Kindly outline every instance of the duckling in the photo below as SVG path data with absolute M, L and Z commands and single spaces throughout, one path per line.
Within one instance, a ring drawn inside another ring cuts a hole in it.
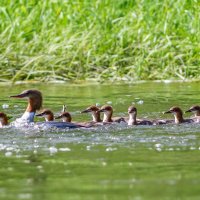
M 117 123 L 124 122 L 125 122 L 125 119 L 122 117 L 116 117 L 112 118 L 113 113 L 113 109 L 112 106 L 108 105 L 105 105 L 101 107 L 102 108 L 97 111 L 98 112 L 102 112 L 104 113 L 103 120 L 104 123 L 117 122 Z
M 153 125 L 153 122 L 152 122 L 148 120 L 137 120 L 137 108 L 133 106 L 130 106 L 128 109 L 129 118 L 128 121 L 128 125 Z
M 66 111 L 66 105 L 63 105 L 63 108 L 61 114 L 58 116 L 54 118 L 57 119 L 62 119 L 63 122 L 72 123 L 72 117 L 70 113 Z M 73 120 L 73 124 L 77 124 L 76 125 L 84 127 L 89 128 L 93 125 L 92 124 L 88 122 L 74 122 Z
M 54 115 L 52 111 L 48 109 L 44 109 L 46 110 L 42 110 L 44 111 L 38 114 L 35 115 L 39 117 L 40 117 L 40 116 L 45 118 L 45 121 L 54 121 Z
M 63 107 L 60 115 L 54 118 L 57 119 L 62 119 L 63 122 L 71 122 L 72 121 L 72 117 L 70 113 L 66 111 L 66 105 L 63 105 Z
M 101 118 L 100 117 L 100 113 L 99 111 L 98 113 L 99 109 L 97 106 L 91 105 L 93 106 L 90 106 L 84 110 L 80 112 L 83 113 L 91 113 L 92 117 L 92 122 L 96 123 L 101 122 L 102 122 Z
M 174 123 L 176 124 L 185 123 L 190 123 L 195 122 L 191 119 L 185 119 L 183 118 L 183 114 L 182 110 L 178 107 L 176 106 L 172 106 L 174 107 L 171 107 L 168 111 L 164 112 L 164 114 L 171 113 L 173 114 L 175 119 Z
M 192 118 L 195 122 L 200 123 L 200 106 L 196 105 L 191 107 L 190 108 L 190 109 L 186 111 L 185 112 L 185 113 L 190 112 L 196 113 L 195 114 L 194 118 Z
M 71 122 L 72 120 L 71 114 L 70 113 L 65 111 L 66 112 L 62 112 L 59 116 L 55 117 L 55 119 L 62 119 L 63 122 Z

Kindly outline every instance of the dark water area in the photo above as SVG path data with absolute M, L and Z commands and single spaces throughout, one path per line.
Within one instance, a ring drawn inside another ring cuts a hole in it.
M 131 199 L 135 200 L 150 199 L 199 199 L 200 169 L 199 163 L 200 159 L 200 124 L 161 125 L 153 126 L 137 126 L 129 127 L 124 123 L 87 129 L 77 129 L 71 130 L 49 129 L 28 127 L 22 128 L 6 127 L 0 129 L 0 199 L 79 199 Z M 172 119 L 173 115 L 163 115 L 162 113 L 175 105 L 179 106 L 185 111 L 191 106 L 200 103 L 199 82 L 191 83 L 156 83 L 148 82 L 139 84 L 103 85 L 38 84 L 30 84 L 10 86 L 0 85 L 1 91 L 0 104 L 1 110 L 12 117 L 11 122 L 23 114 L 27 103 L 25 99 L 9 99 L 10 95 L 17 94 L 26 89 L 39 89 L 43 94 L 43 108 L 49 108 L 56 114 L 60 113 L 63 103 L 67 105 L 68 111 L 72 113 L 73 121 L 91 121 L 91 116 L 87 114 L 80 114 L 80 111 L 93 104 L 111 104 L 114 109 L 114 116 L 127 116 L 128 106 L 134 103 L 138 110 L 138 117 L 152 119 Z M 188 119 L 192 114 L 183 114 Z M 44 120 L 35 117 L 36 121 Z

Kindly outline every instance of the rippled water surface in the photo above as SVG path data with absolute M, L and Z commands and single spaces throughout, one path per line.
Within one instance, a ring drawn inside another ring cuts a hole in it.
M 150 199 L 199 199 L 200 195 L 199 187 L 200 183 L 200 124 L 165 125 L 155 126 L 145 126 L 129 127 L 124 123 L 120 124 L 88 129 L 66 130 L 35 128 L 16 128 L 8 127 L 0 129 L 0 199 L 70 199 L 131 199 L 135 200 Z M 153 119 L 172 118 L 172 115 L 163 115 L 162 112 L 167 110 L 174 105 L 179 105 L 184 111 L 194 104 L 199 104 L 200 95 L 199 88 L 199 83 L 141 83 L 143 84 L 120 85 L 81 85 L 55 84 L 0 86 L 1 90 L 0 104 L 1 110 L 12 117 L 11 121 L 20 116 L 26 107 L 26 99 L 9 99 L 10 95 L 16 94 L 26 89 L 36 88 L 42 91 L 44 100 L 43 107 L 52 109 L 57 114 L 61 111 L 62 105 L 66 104 L 75 121 L 89 121 L 91 117 L 86 114 L 80 114 L 80 111 L 93 104 L 112 104 L 115 116 L 127 116 L 127 108 L 134 102 L 138 109 L 138 117 Z M 191 117 L 187 113 L 186 118 Z

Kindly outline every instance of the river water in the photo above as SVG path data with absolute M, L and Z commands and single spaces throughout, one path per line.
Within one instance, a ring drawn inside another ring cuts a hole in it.
M 199 199 L 200 193 L 199 187 L 200 183 L 200 124 L 192 124 L 147 126 L 137 126 L 129 127 L 124 123 L 90 129 L 68 130 L 51 129 L 19 128 L 8 127 L 0 129 L 0 199 L 46 199 L 51 200 L 78 199 L 131 199 L 135 200 L 152 199 Z M 79 113 L 90 105 L 97 104 L 101 105 L 110 104 L 114 107 L 114 116 L 127 116 L 127 107 L 134 103 L 138 110 L 138 118 L 158 119 L 173 118 L 171 114 L 165 115 L 161 114 L 175 104 L 185 110 L 192 105 L 199 104 L 200 95 L 198 82 L 194 83 L 159 83 L 147 82 L 138 84 L 99 85 L 47 84 L 0 85 L 1 93 L 0 102 L 1 110 L 11 116 L 11 122 L 23 113 L 27 103 L 25 99 L 9 99 L 10 95 L 17 94 L 26 89 L 39 89 L 43 94 L 43 108 L 50 108 L 56 115 L 60 112 L 63 104 L 67 104 L 67 109 L 71 112 L 74 121 L 91 121 L 91 115 Z M 184 117 L 189 118 L 192 114 L 188 114 Z M 36 117 L 36 121 L 44 120 Z

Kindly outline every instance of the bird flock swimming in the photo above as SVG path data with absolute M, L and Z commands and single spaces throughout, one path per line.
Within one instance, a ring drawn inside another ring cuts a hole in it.
M 137 119 L 137 108 L 133 105 L 128 108 L 128 117 L 113 117 L 113 108 L 109 105 L 105 105 L 100 108 L 96 106 L 90 106 L 82 111 L 80 113 L 90 113 L 92 117 L 92 121 L 88 122 L 73 122 L 72 117 L 70 113 L 66 111 L 66 107 L 64 105 L 62 111 L 59 116 L 55 117 L 52 111 L 48 109 L 44 109 L 41 113 L 36 114 L 37 111 L 41 110 L 43 101 L 42 94 L 40 91 L 34 89 L 26 90 L 19 94 L 10 96 L 12 98 L 28 98 L 28 104 L 26 109 L 22 116 L 14 121 L 14 125 L 17 126 L 26 123 L 34 123 L 34 116 L 40 117 L 44 117 L 46 122 L 36 122 L 39 124 L 45 124 L 50 127 L 65 128 L 91 128 L 89 127 L 104 125 L 123 122 L 130 126 L 135 125 L 154 125 L 167 124 L 196 123 L 200 123 L 200 106 L 193 106 L 189 109 L 185 113 L 191 112 L 195 113 L 194 117 L 189 119 L 183 119 L 183 111 L 179 107 L 175 106 L 172 107 L 167 111 L 162 114 L 170 113 L 174 115 L 174 120 L 155 120 Z M 5 113 L 0 112 L 0 128 L 9 124 L 9 119 Z M 100 113 L 103 113 L 103 119 L 101 119 Z M 55 119 L 60 119 L 63 121 L 55 121 Z

